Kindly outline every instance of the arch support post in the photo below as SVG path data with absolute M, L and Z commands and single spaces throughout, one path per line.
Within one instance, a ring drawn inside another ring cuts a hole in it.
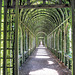
M 18 5 L 19 0 L 16 0 L 16 1 L 15 14 L 15 75 L 19 75 L 19 67 L 18 63 L 19 65 L 18 60 L 18 18 L 19 14 L 18 16 L 19 12 Z
M 4 60 L 3 65 L 3 75 L 7 75 L 6 62 L 6 56 L 7 44 L 7 0 L 4 0 L 4 47 L 3 58 L 3 62 Z
M 2 4 L 2 0 L 0 0 L 0 35 L 1 33 L 1 10 Z M 1 56 L 1 34 L 0 36 L 0 58 Z M 1 66 L 1 58 L 0 60 L 0 68 Z M 0 75 L 1 73 L 1 67 L 0 69 Z
M 73 44 L 73 55 L 72 53 L 73 58 L 72 65 L 73 63 L 72 68 L 72 75 L 75 75 L 75 0 L 72 0 L 72 32 Z

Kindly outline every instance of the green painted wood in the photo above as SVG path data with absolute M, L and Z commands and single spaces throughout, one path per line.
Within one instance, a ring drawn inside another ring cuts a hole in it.
M 65 56 L 66 52 L 66 28 L 65 30 L 66 26 L 66 22 L 64 25 L 64 63 L 66 66 L 66 60 Z
M 15 14 L 15 75 L 19 75 L 19 70 L 18 57 L 18 23 L 19 15 L 18 4 L 19 0 L 16 0 L 16 1 Z
M 21 22 L 30 33 L 31 31 L 31 34 L 35 36 L 33 32 L 23 23 Z
M 34 45 L 34 41 L 33 41 L 33 45 Z M 16 25 L 17 25 L 17 22 L 16 22 Z M 52 44 L 52 47 L 53 47 L 53 44 Z M 17 30 L 15 29 L 15 31 Z M 18 15 L 16 16 L 17 17 Z M 17 57 L 17 54 L 16 57 Z M 23 1 L 23 0 L 22 0 Z M 17 9 L 16 10 L 17 10 Z M 16 20 L 17 21 L 17 20 Z M 27 30 L 28 30 L 28 29 Z M 16 33 L 15 34 L 16 34 Z M 16 37 L 16 36 L 15 36 Z M 16 53 L 16 52 L 15 53 Z
M 1 12 L 2 0 L 0 0 L 0 58 L 1 56 Z M 1 58 L 0 60 L 0 68 L 1 66 Z M 1 67 L 0 69 L 0 75 L 1 73 Z
M 61 54 L 62 63 L 64 63 L 64 26 L 63 25 L 61 26 L 62 32 L 62 56 Z
M 26 16 L 27 16 L 27 15 L 26 14 Z M 24 17 L 24 16 L 23 15 L 23 17 Z M 30 21 L 31 21 L 31 20 L 30 19 Z
M 30 38 L 29 40 L 30 35 L 29 34 L 30 32 L 28 30 L 28 50 L 29 48 L 29 44 Z
M 72 64 L 73 64 L 72 67 L 72 75 L 75 75 L 75 0 L 72 0 L 72 32 L 73 44 L 73 53 L 72 56 L 73 58 L 72 61 L 73 59 Z
M 4 47 L 3 58 L 3 62 L 4 60 L 3 65 L 3 75 L 7 75 L 6 62 L 6 56 L 7 44 L 7 0 L 4 0 Z
M 9 33 L 7 37 L 9 40 L 8 39 L 8 43 L 7 47 L 10 48 L 11 48 L 11 39 L 12 41 L 11 36 L 11 32 L 10 32 L 12 28 L 12 26 L 10 22 L 12 22 L 11 15 L 11 9 L 9 9 L 9 15 L 6 17 L 10 17 L 7 19 L 9 19 L 9 23 L 7 27 L 9 29 L 6 29 L 10 31 L 8 31 Z M 10 50 L 8 51 L 7 49 L 7 57 L 10 57 L 8 58 L 12 60 L 9 60 L 8 59 L 7 64 L 9 64 L 9 67 L 11 67 L 11 64 L 13 66 L 11 61 L 13 61 L 13 57 L 11 58 L 10 58 L 12 55 L 12 51 Z M 12 71 L 11 68 L 10 68 L 8 69 L 7 70 L 7 74 L 8 74 L 12 75 Z
M 21 33 L 21 50 L 22 60 L 21 58 L 22 61 L 21 66 L 23 62 L 23 30 Z
M 61 28 L 58 28 L 58 52 L 59 50 L 59 38 L 60 40 L 59 36 L 60 32 L 59 29 Z
M 62 0 L 59 0 L 59 4 L 62 4 Z
M 54 50 L 55 48 L 55 31 L 54 33 Z
M 23 37 L 23 64 L 25 61 L 25 53 L 24 55 L 25 49 L 25 32 L 24 30 Z
M 53 16 L 54 17 L 54 20 L 53 19 L 52 17 L 50 22 L 51 24 L 54 21 L 55 22 L 56 21 L 56 23 L 60 23 L 60 22 L 58 22 L 59 19 L 58 19 L 58 17 L 57 17 L 58 15 L 56 14 L 57 13 L 57 11 L 51 10 L 51 11 L 50 10 L 47 10 L 46 14 L 44 16 L 50 17 Z M 35 13 L 29 11 L 31 13 L 30 15 L 32 15 L 31 18 L 29 19 L 31 21 L 32 20 L 33 21 L 34 18 L 36 19 L 35 17 L 40 17 L 40 15 L 38 14 L 38 12 L 42 12 L 42 11 L 39 11 L 37 12 L 37 11 L 36 12 L 34 11 Z M 29 15 L 29 14 L 26 14 L 24 13 L 23 17 L 24 17 L 24 20 L 27 20 L 25 18 L 27 15 Z M 43 10 L 43 12 L 46 12 Z M 24 11 L 25 13 L 26 11 Z M 44 13 L 42 13 L 43 15 Z M 33 14 L 32 13 L 33 13 Z M 41 14 L 41 13 L 40 13 Z M 47 14 L 48 13 L 48 14 Z M 36 15 L 37 14 L 37 15 Z M 38 15 L 39 15 L 39 16 Z M 48 15 L 48 16 L 47 15 Z M 57 17 L 57 18 L 56 18 Z M 61 19 L 61 18 L 60 18 Z M 58 19 L 58 20 L 57 20 Z M 52 22 L 51 21 L 52 21 Z
M 59 27 L 58 29 L 57 40 L 57 51 L 59 51 Z M 58 54 L 58 59 L 59 57 L 59 52 Z
M 72 32 L 73 34 L 72 25 L 72 8 L 70 8 L 71 12 L 71 24 L 70 22 L 71 26 L 71 31 L 72 29 L 71 34 L 71 39 L 72 37 L 71 41 L 72 47 L 71 45 L 72 53 L 71 52 L 72 56 L 72 57 L 70 61 L 69 60 L 70 65 L 69 66 L 71 70 L 72 74 L 73 75 L 73 36 Z
M 68 21 L 66 20 L 68 20 L 72 17 L 70 16 L 65 20 L 57 27 L 49 34 L 48 35 L 48 36 L 55 31 L 66 22 Z
M 43 0 L 43 4 L 46 4 L 46 0 Z
M 23 5 L 19 6 L 19 10 L 20 9 L 26 8 L 24 9 L 31 8 L 36 8 L 41 9 L 42 7 L 42 9 L 46 8 L 44 9 L 49 8 L 67 8 L 72 7 L 68 4 L 60 4 L 62 5 L 58 4 L 52 4 L 48 5 L 28 5 L 30 6 L 26 5 Z M 13 6 L 9 6 L 11 7 L 7 7 L 12 9 L 16 7 Z M 29 3 L 29 2 L 28 1 L 28 3 Z
M 30 0 L 27 0 L 27 5 L 30 5 Z

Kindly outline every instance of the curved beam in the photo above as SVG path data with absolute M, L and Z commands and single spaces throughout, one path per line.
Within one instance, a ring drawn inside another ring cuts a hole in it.
M 35 35 L 37 36 L 38 34 L 42 34 L 41 33 L 46 35 L 47 37 L 47 34 L 46 33 L 41 31 L 42 32 L 39 32 Z

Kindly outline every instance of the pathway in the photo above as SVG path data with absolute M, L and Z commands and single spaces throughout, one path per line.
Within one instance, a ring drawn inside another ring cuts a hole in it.
M 42 46 L 40 46 L 37 48 L 36 49 L 27 60 L 22 66 L 20 69 L 19 74 L 20 75 L 71 75 L 69 70 L 61 65 L 61 64 L 58 63 L 58 59 L 56 59 L 56 57 L 46 48 Z

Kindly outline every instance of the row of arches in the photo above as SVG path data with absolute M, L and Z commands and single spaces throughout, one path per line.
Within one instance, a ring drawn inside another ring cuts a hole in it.
M 70 69 L 72 69 L 72 31 L 71 24 L 68 22 L 67 22 L 63 24 L 54 31 L 49 35 L 47 41 L 48 39 L 48 47 L 58 58 L 58 60 L 59 58 L 61 62 L 65 64 L 64 65 L 68 67 Z
M 74 62 L 75 64 L 72 54 L 73 56 L 75 52 L 73 52 L 74 48 L 74 42 L 73 44 L 74 38 L 74 20 L 74 16 L 71 15 L 74 15 L 74 0 L 70 1 L 72 0 L 10 0 L 0 0 L 0 34 L 0 74 L 3 75 L 18 75 L 19 73 L 19 68 L 26 59 L 39 44 L 38 43 L 40 37 L 43 37 L 44 39 L 45 44 L 44 45 L 48 47 L 60 60 L 60 61 L 64 63 L 64 65 L 68 66 L 68 67 L 72 72 L 73 74 L 74 66 L 73 68 Z M 72 5 L 71 3 L 72 1 Z M 73 16 L 73 20 L 72 18 Z M 73 21 L 73 25 L 72 23 Z

